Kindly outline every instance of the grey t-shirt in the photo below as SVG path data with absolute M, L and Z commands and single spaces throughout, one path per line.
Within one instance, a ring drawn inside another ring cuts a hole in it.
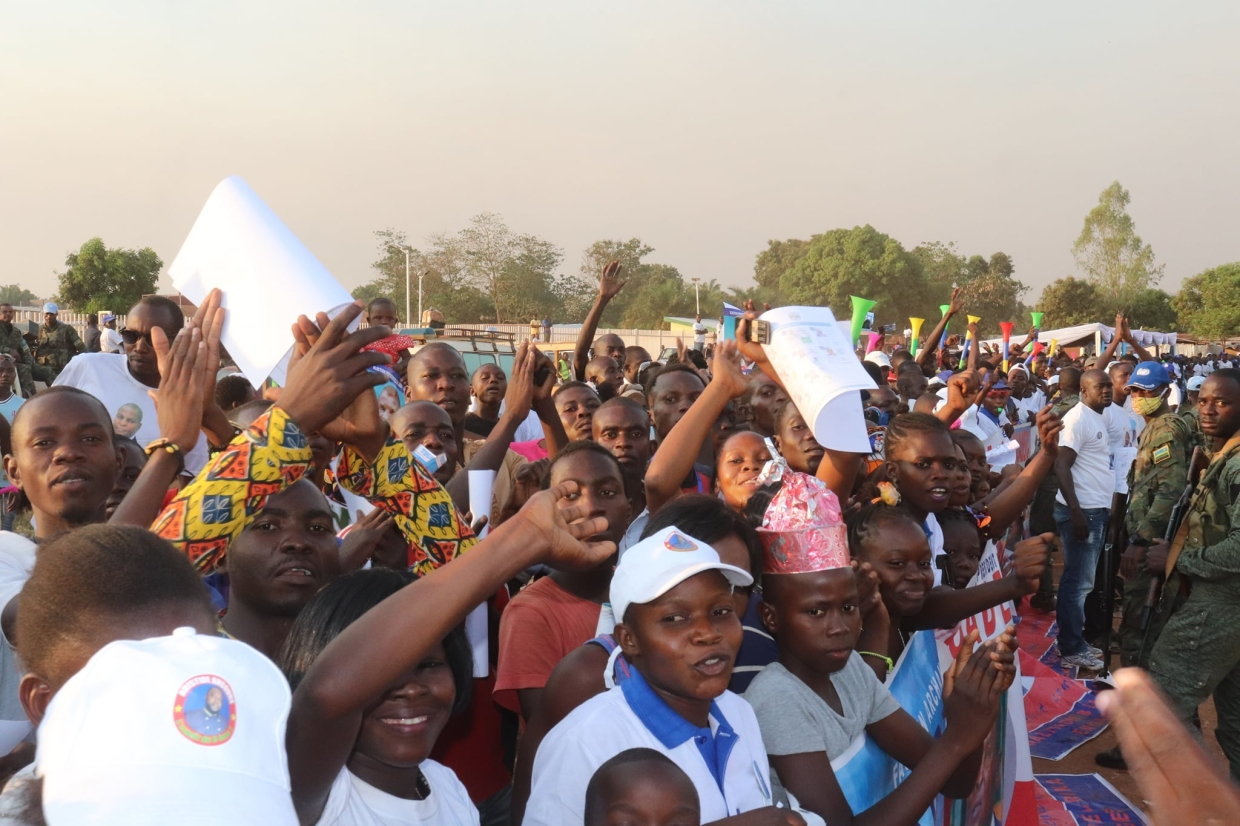
M 778 662 L 770 663 L 753 681 L 743 696 L 754 707 L 767 753 L 774 756 L 825 752 L 830 760 L 838 758 L 865 729 L 867 725 L 882 720 L 899 709 L 899 704 L 857 653 L 853 651 L 843 669 L 831 676 L 831 681 L 840 699 L 844 714 L 839 715 L 807 685 Z M 771 777 L 776 800 L 786 800 L 786 795 L 773 766 Z

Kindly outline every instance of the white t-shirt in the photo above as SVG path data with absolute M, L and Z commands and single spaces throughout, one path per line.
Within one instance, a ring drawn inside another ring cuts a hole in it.
M 717 752 L 732 741 L 718 782 L 713 774 L 696 740 L 706 732 L 693 726 L 659 699 L 636 670 L 628 680 L 579 706 L 550 731 L 539 747 L 534 763 L 531 792 L 526 808 L 524 826 L 563 826 L 583 823 L 586 786 L 597 769 L 609 759 L 630 748 L 647 747 L 665 754 L 686 773 L 697 789 L 703 824 L 771 805 L 767 755 L 754 711 L 745 700 L 729 691 L 716 698 L 710 718 L 710 732 Z M 637 711 L 626 698 L 634 695 Z
M 1019 412 L 1019 418 L 1021 424 L 1032 421 L 1031 413 L 1033 417 L 1046 405 L 1045 394 L 1039 389 L 1034 389 L 1029 396 L 1023 399 L 1018 399 L 1013 396 L 1011 400 L 1013 404 Z
M 343 768 L 333 783 L 326 806 L 316 826 L 402 826 L 406 824 L 434 824 L 438 826 L 479 826 L 479 815 L 466 790 L 453 771 L 432 760 L 424 760 L 419 767 L 432 792 L 425 800 L 408 800 L 396 797 L 373 787 Z
M 1113 403 L 1105 410 L 1103 416 L 1107 425 L 1109 444 L 1113 459 L 1112 465 L 1115 481 L 1114 493 L 1128 493 L 1127 474 L 1137 455 L 1137 441 L 1145 426 L 1144 418 L 1131 411 L 1131 396 L 1129 396 L 1124 407 Z
M 1111 464 L 1110 438 L 1106 421 L 1102 414 L 1096 412 L 1083 403 L 1078 403 L 1065 415 L 1059 443 L 1061 448 L 1071 448 L 1078 456 L 1072 467 L 1072 478 L 1079 505 L 1083 509 L 1110 508 L 1115 484 L 1115 479 Z M 1067 505 L 1061 490 L 1055 498 L 1058 503 Z
M 694 339 L 695 343 L 705 343 L 708 328 L 702 322 L 697 322 L 693 325 Z
M 32 728 L 20 703 L 18 688 L 25 671 L 8 639 L 0 628 L 0 754 L 6 754 L 30 733 Z M 0 612 L 21 592 L 29 578 L 36 558 L 37 545 L 28 538 L 12 532 L 0 532 Z
M 133 437 L 141 447 L 161 438 L 154 403 L 148 393 L 150 389 L 132 377 L 129 371 L 125 354 L 90 353 L 74 357 L 55 381 L 54 385 L 76 387 L 98 398 L 113 419 L 113 426 L 118 435 Z M 196 445 L 185 457 L 186 473 L 196 475 L 208 461 L 207 440 L 200 434 Z
M 11 425 L 17 411 L 25 401 L 20 394 L 14 391 L 6 401 L 0 403 L 0 413 Z
M 118 331 L 106 327 L 101 329 L 101 351 L 110 354 L 124 354 L 123 339 Z

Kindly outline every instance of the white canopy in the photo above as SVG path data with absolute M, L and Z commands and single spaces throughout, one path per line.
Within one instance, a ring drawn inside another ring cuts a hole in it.
M 1084 345 L 1091 342 L 1109 343 L 1115 332 L 1114 328 L 1097 322 L 1050 330 L 1042 330 L 1037 339 L 1049 348 L 1051 340 L 1056 340 L 1058 348 Z M 1175 346 L 1178 334 L 1138 330 L 1133 330 L 1133 337 L 1143 346 Z M 1026 332 L 1019 332 L 1014 328 L 1011 340 L 1016 343 L 1024 342 Z M 991 338 L 982 343 L 990 345 L 1002 345 L 1002 338 Z

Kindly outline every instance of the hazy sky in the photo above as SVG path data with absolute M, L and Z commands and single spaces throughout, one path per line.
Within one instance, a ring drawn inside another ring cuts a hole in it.
M 417 244 L 431 231 L 455 231 L 481 210 L 501 213 L 514 230 L 541 235 L 565 249 L 565 270 L 577 270 L 583 248 L 598 238 L 639 236 L 685 275 L 745 284 L 766 241 L 868 223 L 906 244 L 955 240 L 963 254 L 1009 252 L 1033 302 L 1045 283 L 1073 272 L 1070 248 L 1099 192 L 1116 178 L 1131 191 L 1138 230 L 1166 266 L 1165 289 L 1207 267 L 1240 259 L 1240 114 L 1239 3 L 1183 3 L 706 2 L 309 2 L 190 0 L 0 1 L 0 279 L 49 295 L 66 253 L 94 234 L 113 246 L 151 246 L 170 264 L 212 187 L 229 174 L 241 174 L 348 288 L 371 279 L 375 228 L 403 228 Z

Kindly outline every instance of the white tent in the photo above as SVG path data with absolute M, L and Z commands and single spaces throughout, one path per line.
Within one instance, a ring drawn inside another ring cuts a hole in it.
M 1038 340 L 1048 349 L 1052 340 L 1057 341 L 1057 348 L 1082 346 L 1092 343 L 1100 351 L 1111 341 L 1115 332 L 1114 328 L 1096 322 L 1075 326 L 1041 331 Z M 1178 334 L 1138 330 L 1133 330 L 1133 337 L 1144 347 L 1161 347 L 1169 345 L 1174 348 Z M 1015 345 L 1023 342 L 1028 332 L 1019 332 L 1014 329 L 1011 340 Z M 1002 337 L 984 340 L 984 344 L 1002 346 Z

